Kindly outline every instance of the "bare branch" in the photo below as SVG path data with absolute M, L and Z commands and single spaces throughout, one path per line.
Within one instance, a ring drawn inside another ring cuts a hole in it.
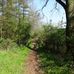
M 66 11 L 66 0 L 62 1 L 63 0 L 56 0 L 61 6 L 62 4 L 62 6 Z M 43 10 L 44 6 L 45 8 L 49 0 L 46 0 L 46 2 L 42 8 L 41 10 Z
M 45 8 L 49 0 L 46 0 L 46 2 L 42 8 L 40 9 L 43 10 L 44 6 Z
M 66 10 L 66 4 L 60 0 L 55 0 L 60 4 L 61 4 L 64 9 Z

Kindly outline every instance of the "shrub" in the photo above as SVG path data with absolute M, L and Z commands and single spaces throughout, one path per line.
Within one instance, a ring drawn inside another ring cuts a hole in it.
M 13 49 L 17 47 L 17 45 L 14 41 L 13 43 L 13 40 L 9 39 L 2 39 L 4 38 L 0 39 L 0 50 L 4 50 Z

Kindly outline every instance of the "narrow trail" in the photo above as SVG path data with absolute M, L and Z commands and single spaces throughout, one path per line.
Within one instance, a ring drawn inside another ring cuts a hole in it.
M 32 50 L 30 53 L 26 62 L 26 69 L 24 74 L 42 74 L 39 67 L 38 56 L 36 52 L 37 51 Z

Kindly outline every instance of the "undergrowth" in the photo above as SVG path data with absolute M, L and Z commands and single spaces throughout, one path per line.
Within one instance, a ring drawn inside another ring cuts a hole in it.
M 68 60 L 70 61 L 65 61 L 64 58 L 57 54 L 49 53 L 51 52 L 48 53 L 43 50 L 45 49 L 39 49 L 38 51 L 40 62 L 40 67 L 44 72 L 44 74 L 74 74 L 74 70 L 73 66 L 71 66 L 73 61 L 72 61 Z

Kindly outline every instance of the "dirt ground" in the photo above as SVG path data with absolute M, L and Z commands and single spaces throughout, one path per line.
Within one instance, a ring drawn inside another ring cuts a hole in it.
M 24 74 L 43 74 L 39 67 L 39 63 L 38 56 L 36 52 L 37 51 L 32 50 L 30 53 L 26 62 L 26 69 Z

